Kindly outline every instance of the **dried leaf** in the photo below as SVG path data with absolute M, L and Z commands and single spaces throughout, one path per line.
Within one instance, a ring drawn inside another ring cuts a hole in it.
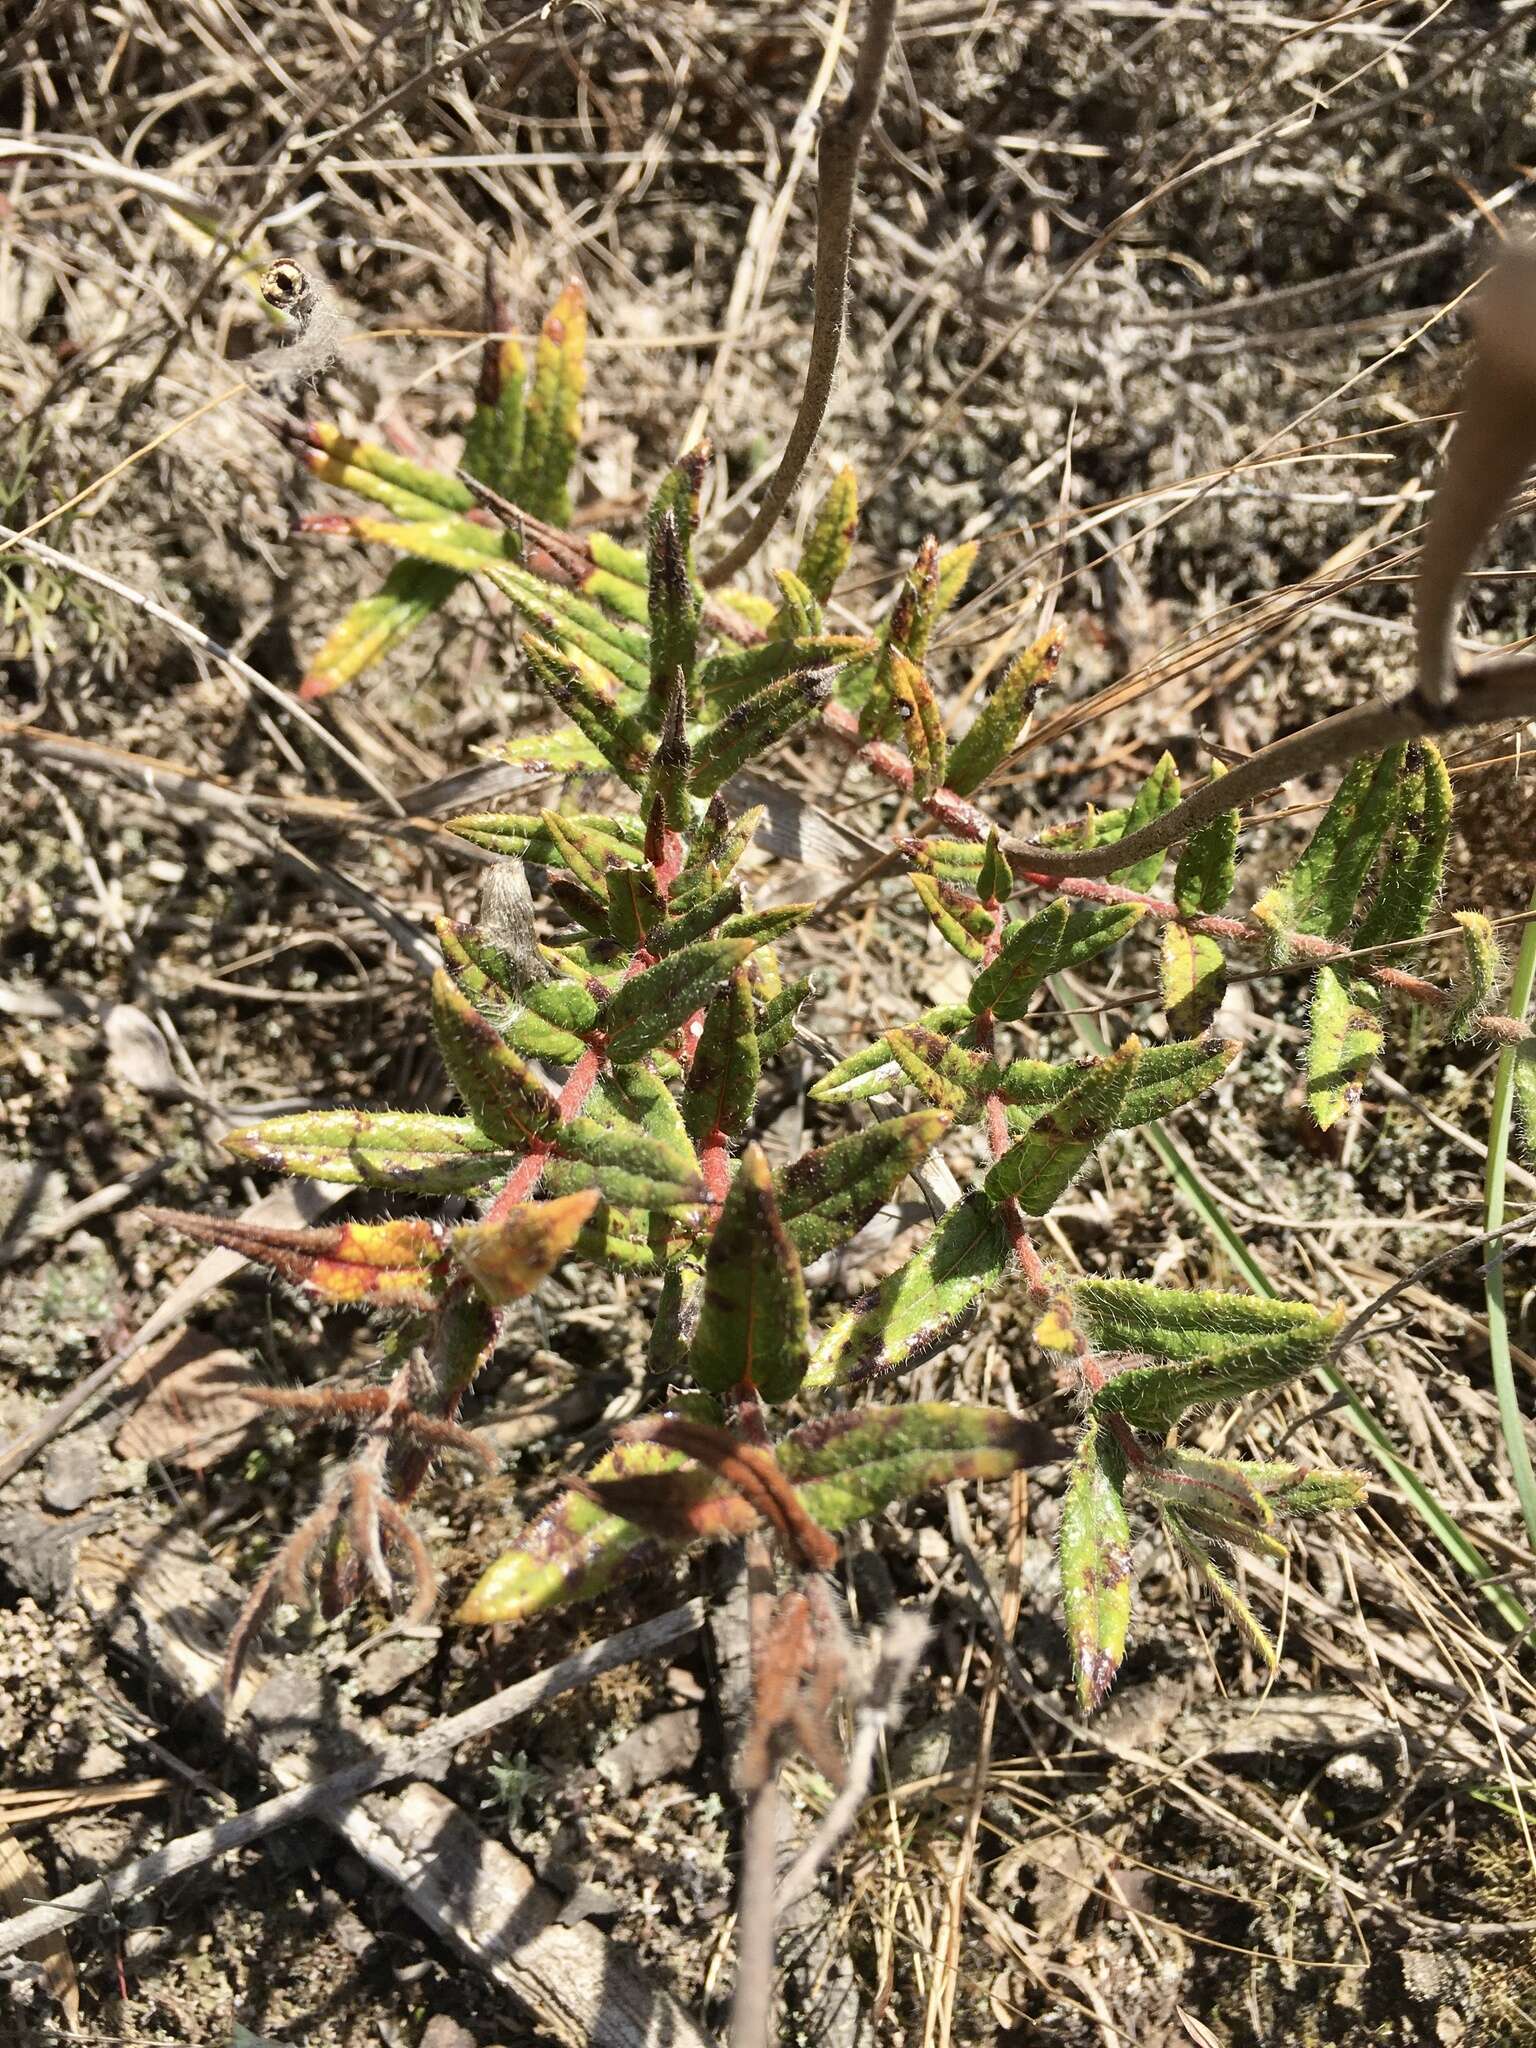
M 572 1246 L 600 1200 L 596 1189 L 545 1201 L 520 1204 L 499 1220 L 462 1226 L 453 1232 L 451 1243 L 455 1260 L 467 1271 L 485 1300 L 499 1306 L 530 1294 Z

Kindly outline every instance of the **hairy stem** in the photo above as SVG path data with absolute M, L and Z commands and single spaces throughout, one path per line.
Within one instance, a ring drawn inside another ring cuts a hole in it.
M 893 40 L 899 0 L 870 0 L 849 96 L 825 129 L 818 149 L 817 238 L 813 330 L 806 382 L 783 456 L 746 533 L 701 575 L 706 587 L 715 588 L 729 580 L 754 558 L 777 523 L 802 474 L 824 418 L 839 357 L 846 316 L 849 257 L 859 162 L 865 138 L 879 105 L 887 59 Z
M 1382 705 L 1361 706 L 1338 714 L 1268 746 L 1207 783 L 1156 820 L 1114 844 L 1092 849 L 1053 849 L 1010 834 L 1002 848 L 1015 870 L 1050 876 L 1103 877 L 1143 857 L 1171 846 L 1223 811 L 1242 807 L 1300 778 L 1345 768 L 1361 755 L 1381 752 L 1397 743 L 1536 715 L 1536 657 L 1524 655 L 1492 659 L 1467 672 L 1451 705 L 1440 711 L 1415 690 Z

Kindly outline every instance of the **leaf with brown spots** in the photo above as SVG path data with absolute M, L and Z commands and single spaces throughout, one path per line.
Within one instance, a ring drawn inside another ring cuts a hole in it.
M 759 1146 L 749 1145 L 720 1213 L 706 1260 L 699 1320 L 688 1362 L 698 1384 L 710 1392 L 724 1392 L 741 1383 L 751 1384 L 766 1402 L 786 1401 L 797 1391 L 809 1360 L 809 1313 L 798 1253 L 780 1214 L 769 1166 Z
M 349 1223 L 303 1230 L 271 1228 L 234 1217 L 218 1217 L 153 1208 L 144 1212 L 148 1219 L 203 1244 L 230 1250 L 331 1303 L 423 1311 L 431 1308 L 441 1295 L 446 1275 L 445 1234 L 440 1226 L 425 1219 L 402 1219 L 376 1224 Z
M 1067 1630 L 1077 1676 L 1078 1700 L 1086 1713 L 1101 1704 L 1114 1681 L 1124 1655 L 1131 1608 L 1130 1530 L 1122 1495 L 1124 1456 L 1108 1428 L 1091 1419 L 1081 1440 L 1064 1501 L 1060 1532 L 1060 1563 Z

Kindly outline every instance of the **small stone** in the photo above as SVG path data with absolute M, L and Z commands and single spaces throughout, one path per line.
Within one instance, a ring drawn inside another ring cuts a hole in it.
M 45 1506 L 58 1514 L 72 1514 L 92 1500 L 101 1489 L 102 1444 L 88 1436 L 67 1438 L 55 1447 L 47 1462 L 42 1485 L 42 1498 Z
M 429 2020 L 420 2038 L 419 2048 L 476 2048 L 474 2036 L 457 2021 L 448 2015 L 440 2014 Z
M 348 1956 L 360 1959 L 374 1944 L 375 1936 L 356 1914 L 346 1907 L 339 1907 L 330 1917 L 327 1931 Z
M 641 1725 L 597 1761 L 596 1768 L 600 1776 L 622 1796 L 684 1771 L 695 1761 L 700 1745 L 700 1715 L 696 1709 L 681 1709 L 656 1716 Z

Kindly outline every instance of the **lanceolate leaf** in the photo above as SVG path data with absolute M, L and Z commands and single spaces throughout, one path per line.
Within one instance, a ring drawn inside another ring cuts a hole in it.
M 703 736 L 695 750 L 688 786 L 693 794 L 705 798 L 721 788 L 736 772 L 786 736 L 825 704 L 831 692 L 836 669 L 825 666 L 798 670 L 737 703 Z
M 777 639 L 789 639 L 819 635 L 826 630 L 822 607 L 809 587 L 797 576 L 788 571 L 776 570 L 774 574 L 781 593 L 781 603 L 774 611 L 769 629 L 770 637 Z
M 937 877 L 918 871 L 911 876 L 913 885 L 928 914 L 943 937 L 966 959 L 979 963 L 984 957 L 986 940 L 993 934 L 994 916 L 976 899 L 942 882 Z
M 887 1037 L 883 1037 L 842 1061 L 813 1085 L 808 1092 L 813 1100 L 829 1102 L 851 1102 L 890 1092 L 901 1080 L 901 1071 Z M 969 1025 L 972 1013 L 966 1004 L 940 1006 L 925 1013 L 913 1028 L 943 1036 Z
M 1490 920 L 1482 913 L 1462 911 L 1451 914 L 1462 933 L 1462 969 L 1456 980 L 1457 1002 L 1450 1021 L 1450 1035 L 1455 1042 L 1466 1037 L 1489 1006 L 1500 975 L 1502 964 L 1496 936 Z
M 852 1238 L 891 1197 L 909 1173 L 926 1157 L 949 1124 L 949 1117 L 931 1109 L 878 1122 L 804 1154 L 774 1176 L 779 1212 L 801 1260 L 809 1263 Z
M 631 1065 L 606 1071 L 586 1098 L 583 1115 L 589 1120 L 615 1130 L 639 1129 L 669 1148 L 678 1160 L 686 1161 L 690 1173 L 695 1167 L 691 1143 L 682 1113 L 666 1080 L 648 1065 Z
M 572 1246 L 600 1199 L 594 1190 L 548 1201 L 519 1204 L 501 1219 L 462 1226 L 452 1234 L 452 1250 L 457 1263 L 469 1274 L 482 1296 L 497 1307 L 530 1294 Z
M 1368 757 L 1355 762 L 1345 776 L 1315 835 L 1289 875 L 1255 904 L 1253 916 L 1273 931 L 1282 950 L 1291 931 L 1333 938 L 1345 934 L 1354 916 L 1357 898 L 1389 828 L 1398 795 L 1405 748 L 1398 745 L 1374 760 Z
M 1161 1512 L 1164 1527 L 1176 1547 L 1194 1567 L 1199 1577 L 1218 1600 L 1268 1666 L 1273 1669 L 1278 1661 L 1275 1646 L 1231 1581 L 1217 1564 L 1202 1533 L 1174 1508 L 1165 1506 Z
M 1142 1051 L 1134 1037 L 1112 1056 L 1095 1067 L 1056 1106 L 1043 1114 L 1026 1134 L 991 1168 L 984 1186 L 993 1201 L 1015 1200 L 1027 1215 L 1043 1215 L 1066 1189 L 1102 1138 L 1116 1127 Z
M 555 1097 L 533 1069 L 507 1045 L 469 999 L 456 988 L 446 972 L 439 970 L 433 982 L 433 1027 L 448 1073 L 476 1125 L 497 1145 L 516 1152 L 547 1136 L 557 1125 Z
M 763 1004 L 758 1017 L 758 1042 L 761 1061 L 765 1062 L 778 1056 L 794 1039 L 797 1027 L 797 1015 L 812 993 L 811 977 L 803 977 L 786 986 L 776 995 Z
M 834 479 L 806 537 L 797 569 L 798 577 L 817 601 L 826 604 L 847 564 L 857 526 L 858 505 L 856 477 L 851 467 L 844 467 Z
M 354 603 L 313 657 L 300 688 L 300 696 L 311 700 L 328 694 L 354 680 L 437 611 L 462 579 L 457 572 L 426 562 L 407 560 L 395 564 L 378 593 Z
M 568 654 L 531 632 L 524 635 L 522 649 L 535 680 L 552 701 L 569 716 L 617 776 L 635 791 L 644 788 L 654 744 L 638 720 L 620 709 L 616 689 L 604 679 L 598 666 L 574 651 Z
M 937 701 L 925 670 L 918 662 L 897 654 L 891 662 L 891 692 L 900 726 L 900 736 L 912 766 L 914 798 L 923 802 L 945 783 L 947 745 Z
M 1226 990 L 1226 965 L 1221 949 L 1213 939 L 1174 922 L 1163 926 L 1160 953 L 1162 993 L 1170 1030 L 1181 1038 L 1196 1038 L 1206 1030 L 1222 1003 Z
M 711 1239 L 705 1265 L 701 1310 L 689 1361 L 694 1378 L 708 1391 L 722 1393 L 745 1381 L 767 1402 L 792 1399 L 803 1378 L 810 1355 L 807 1299 L 798 1254 L 781 1219 L 767 1162 L 758 1146 L 749 1145 L 727 1196 Z
M 547 823 L 548 813 L 537 815 L 494 813 L 468 814 L 448 821 L 446 829 L 494 853 L 520 858 L 538 867 L 561 868 L 567 865 L 562 847 L 551 835 Z M 635 819 L 567 814 L 564 824 L 582 828 L 586 843 L 599 850 L 603 858 L 631 862 L 643 851 L 643 828 Z
M 693 580 L 688 509 L 689 481 L 684 471 L 675 470 L 659 491 L 650 516 L 648 548 L 651 699 L 660 708 L 674 676 L 689 682 L 694 674 L 700 605 Z
M 282 1229 L 250 1223 L 239 1218 L 198 1215 L 153 1208 L 144 1212 L 148 1219 L 203 1244 L 233 1251 L 332 1303 L 391 1309 L 429 1310 L 441 1297 L 446 1279 L 446 1234 L 440 1225 L 424 1219 L 401 1219 L 379 1224 L 350 1223 L 314 1229 Z
M 817 1348 L 806 1381 L 807 1388 L 888 1378 L 921 1363 L 956 1337 L 976 1304 L 1000 1283 L 1012 1260 L 1010 1240 L 992 1203 L 976 1191 L 947 1213 L 920 1251 L 834 1322 Z
M 1052 630 L 1015 658 L 961 740 L 951 750 L 946 779 L 948 786 L 964 796 L 972 793 L 999 767 L 1024 734 L 1039 697 L 1057 668 L 1062 645 L 1061 634 Z
M 702 1199 L 703 1190 L 691 1155 L 644 1131 L 603 1124 L 587 1116 L 559 1126 L 551 1141 L 561 1163 L 548 1174 L 550 1185 L 563 1194 L 594 1185 L 616 1207 L 649 1210 L 680 1210 Z
M 1137 1469 L 1137 1487 L 1155 1499 L 1173 1506 L 1188 1520 L 1210 1515 L 1224 1522 L 1245 1523 L 1262 1531 L 1274 1520 L 1274 1509 L 1241 1461 L 1219 1458 L 1185 1447 L 1165 1447 Z
M 589 1478 L 599 1489 L 607 1482 L 639 1482 L 648 1506 L 665 1506 L 680 1526 L 671 1539 L 654 1536 L 583 1493 L 567 1493 L 525 1529 L 518 1543 L 486 1571 L 455 1619 L 471 1625 L 518 1621 L 545 1609 L 592 1596 L 618 1578 L 690 1543 L 739 1537 L 758 1524 L 756 1514 L 740 1496 L 713 1476 L 653 1444 L 622 1444 L 594 1467 Z M 814 1521 L 834 1535 L 900 1500 L 961 1480 L 1003 1478 L 1016 1469 L 1056 1461 L 1064 1448 L 1041 1427 L 998 1410 L 959 1404 L 929 1403 L 851 1411 L 793 1430 L 776 1445 L 778 1462 Z
M 1072 1283 L 1075 1311 L 1085 1322 L 1098 1349 L 1110 1352 L 1144 1352 L 1161 1359 L 1190 1360 L 1217 1357 L 1233 1346 L 1264 1338 L 1297 1339 L 1315 1358 L 1324 1355 L 1342 1323 L 1341 1312 L 1323 1313 L 1302 1303 L 1276 1301 L 1255 1295 L 1157 1287 L 1131 1281 L 1082 1279 Z
M 987 1097 L 996 1093 L 1006 1108 L 1010 1128 L 1029 1129 L 1041 1112 L 1061 1102 L 1095 1070 L 1094 1065 L 1054 1065 L 1044 1061 L 1019 1060 L 1004 1065 L 957 1045 L 937 1033 L 914 1026 L 890 1031 L 885 1040 L 907 1077 L 930 1101 L 964 1121 L 979 1118 Z M 1239 1050 L 1235 1041 L 1202 1040 L 1143 1048 L 1116 1118 L 1115 1129 L 1131 1128 L 1169 1114 L 1196 1098 L 1226 1074 Z
M 887 1042 L 905 1078 L 937 1109 L 962 1120 L 974 1120 L 981 1115 L 985 1100 L 984 1079 L 999 1075 L 995 1063 L 963 1050 L 938 1035 L 914 1029 L 894 1029 L 887 1034 Z
M 1067 1631 L 1074 1662 L 1079 1702 L 1085 1713 L 1098 1707 L 1112 1686 L 1124 1656 L 1131 1609 L 1130 1529 L 1122 1495 L 1124 1456 L 1108 1428 L 1091 1420 L 1083 1434 L 1063 1504 L 1060 1532 L 1060 1564 Z
M 739 1137 L 751 1120 L 761 1074 L 753 995 L 746 968 L 737 966 L 726 986 L 712 998 L 689 1066 L 683 1110 L 687 1130 L 696 1145 Z
M 515 501 L 539 518 L 561 527 L 568 525 L 572 511 L 567 479 L 578 445 L 580 403 L 585 384 L 586 315 L 584 294 L 578 282 L 565 287 L 544 323 L 536 350 L 533 381 L 527 404 Z
M 468 1118 L 405 1113 L 338 1109 L 276 1117 L 227 1134 L 222 1143 L 236 1156 L 296 1177 L 383 1187 L 411 1193 L 455 1193 L 471 1190 L 507 1173 L 517 1156 L 483 1135 Z
M 1174 899 L 1179 910 L 1187 917 L 1219 914 L 1231 898 L 1235 880 L 1236 848 L 1240 821 L 1237 810 L 1220 813 L 1190 836 L 1180 856 L 1175 870 Z M 1228 771 L 1219 762 L 1212 767 L 1213 779 L 1218 779 Z
M 1364 947 L 1404 940 L 1424 934 L 1442 884 L 1453 802 L 1449 777 L 1438 749 L 1428 742 L 1415 742 L 1407 748 L 1380 883 L 1373 901 L 1354 936 L 1354 944 Z M 1400 965 L 1410 956 L 1398 956 Z
M 1094 1413 L 1120 1416 L 1135 1429 L 1162 1432 L 1190 1408 L 1230 1400 L 1290 1382 L 1322 1362 L 1336 1326 L 1331 1326 L 1321 1341 L 1310 1331 L 1254 1339 L 1210 1355 L 1178 1363 L 1127 1366 L 1112 1375 L 1092 1398 Z
M 970 991 L 970 1008 L 978 1015 L 989 1009 L 1000 1022 L 1022 1017 L 1035 990 L 1056 966 L 1069 921 L 1068 906 L 1059 898 L 1028 919 L 1008 926 L 996 960 L 977 977 Z
M 827 668 L 839 669 L 867 652 L 870 642 L 855 636 L 824 635 L 817 638 L 767 642 L 741 650 L 714 656 L 699 664 L 698 677 L 703 696 L 729 706 L 791 673 Z
M 710 940 L 680 949 L 619 986 L 611 997 L 600 1022 L 607 1036 L 609 1056 L 617 1064 L 636 1060 L 665 1039 L 704 1004 L 731 972 L 756 949 L 755 939 Z
M 525 1527 L 515 1545 L 487 1568 L 454 1618 L 464 1625 L 520 1621 L 540 1611 L 595 1596 L 622 1574 L 663 1558 L 671 1547 L 581 1493 L 566 1492 Z M 618 1445 L 592 1468 L 591 1479 L 641 1476 L 676 1470 L 684 1463 L 680 1456 L 651 1443 Z M 701 1475 L 714 1486 L 712 1475 Z
M 1315 976 L 1311 1008 L 1311 1034 L 1308 1051 L 1308 1102 L 1319 1129 L 1327 1130 L 1359 1099 L 1366 1074 L 1385 1043 L 1380 1021 L 1380 995 L 1372 984 L 1352 978 L 1342 970 L 1326 963 Z
M 1126 819 L 1123 836 L 1129 836 L 1177 805 L 1180 797 L 1180 779 L 1172 756 L 1164 752 L 1136 795 Z M 1140 890 L 1150 889 L 1156 882 L 1166 859 L 1166 851 L 1158 851 L 1115 872 L 1113 879 L 1118 884 Z

